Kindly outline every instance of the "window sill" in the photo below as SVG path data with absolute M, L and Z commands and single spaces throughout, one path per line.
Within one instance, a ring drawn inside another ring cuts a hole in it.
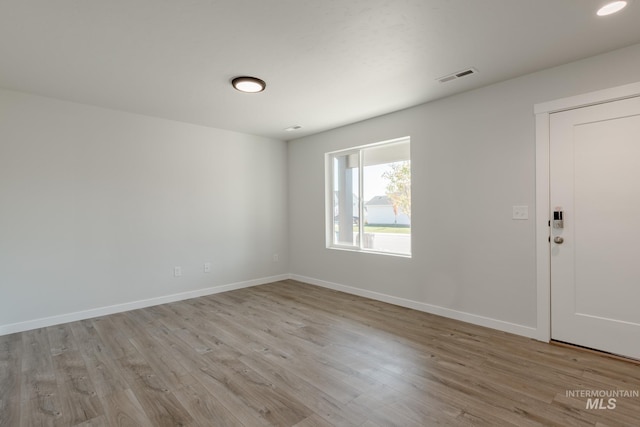
M 351 252 L 358 253 L 370 254 L 390 256 L 402 258 L 411 259 L 413 254 L 399 253 L 373 250 L 371 249 L 363 249 L 354 247 L 342 246 L 328 246 L 325 248 L 332 250 Z

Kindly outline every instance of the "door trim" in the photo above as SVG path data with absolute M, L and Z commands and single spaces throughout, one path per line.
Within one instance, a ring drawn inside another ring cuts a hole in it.
M 546 342 L 551 341 L 551 258 L 549 238 L 550 202 L 550 134 L 549 126 L 550 116 L 553 113 L 640 96 L 640 82 L 616 87 L 537 104 L 534 106 L 535 122 L 536 156 L 536 271 L 537 293 L 537 312 L 536 339 Z

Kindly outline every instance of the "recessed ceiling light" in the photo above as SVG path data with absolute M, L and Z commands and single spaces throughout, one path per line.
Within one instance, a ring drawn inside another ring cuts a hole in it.
M 255 93 L 263 91 L 266 87 L 266 83 L 262 80 L 258 78 L 246 76 L 235 77 L 232 81 L 232 85 L 236 90 L 247 93 Z
M 597 16 L 605 16 L 613 14 L 620 11 L 627 6 L 628 2 L 626 1 L 613 1 L 606 4 L 600 8 L 597 12 Z
M 294 131 L 298 130 L 302 128 L 302 126 L 298 125 L 294 125 L 296 126 L 292 126 L 285 129 L 284 130 L 288 132 Z

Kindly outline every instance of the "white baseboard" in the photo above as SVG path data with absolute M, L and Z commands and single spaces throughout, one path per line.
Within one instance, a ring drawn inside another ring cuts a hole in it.
M 142 300 L 108 306 L 71 313 L 36 319 L 27 321 L 4 325 L 0 325 L 0 336 L 65 323 L 118 313 L 157 305 L 189 299 L 244 288 L 261 285 L 278 281 L 285 280 L 290 278 L 290 274 L 283 274 L 224 285 L 169 295 Z
M 306 283 L 384 302 L 478 325 L 535 339 L 539 337 L 538 329 L 521 325 L 442 307 L 349 286 L 294 274 L 284 274 L 202 289 L 114 305 L 65 314 L 4 325 L 0 325 L 0 336 L 39 328 L 112 314 L 209 295 L 266 284 L 287 279 L 291 279 Z
M 445 317 L 518 335 L 524 336 L 530 338 L 538 339 L 539 334 L 536 328 L 530 327 L 495 319 L 438 306 L 397 297 L 385 294 L 321 280 L 294 274 L 289 278 L 302 282 L 372 299 Z

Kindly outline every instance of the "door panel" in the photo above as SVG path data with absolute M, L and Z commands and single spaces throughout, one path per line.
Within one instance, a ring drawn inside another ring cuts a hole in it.
M 640 97 L 577 109 L 551 115 L 551 145 L 550 149 L 551 181 L 551 209 L 563 208 L 564 229 L 551 228 L 552 338 L 631 357 L 640 358 Z M 554 242 L 556 236 L 565 240 L 560 244 Z

